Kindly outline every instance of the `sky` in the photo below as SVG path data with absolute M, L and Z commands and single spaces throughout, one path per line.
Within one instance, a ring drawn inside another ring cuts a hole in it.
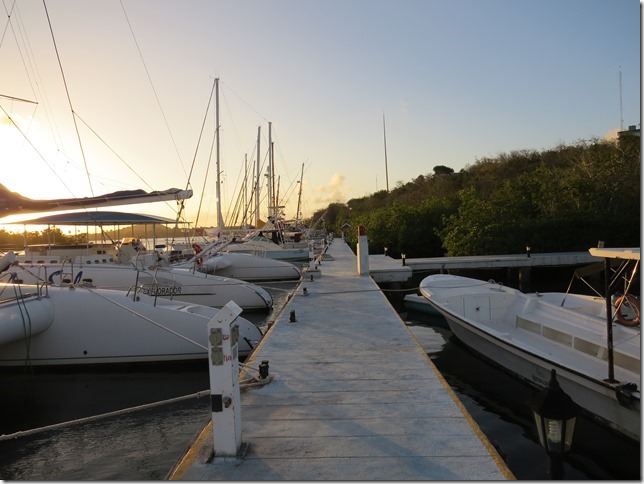
M 94 196 L 125 189 L 159 190 L 192 187 L 194 194 L 186 203 L 184 217 L 200 226 L 216 226 L 216 191 L 214 79 L 219 78 L 220 171 L 222 209 L 226 217 L 243 192 L 244 172 L 255 167 L 259 127 L 263 219 L 267 211 L 265 180 L 270 122 L 276 181 L 286 218 L 296 217 L 298 198 L 304 218 L 333 202 L 343 203 L 433 173 L 434 166 L 443 165 L 458 171 L 483 158 L 519 150 L 541 150 L 592 139 L 614 136 L 618 129 L 641 124 L 641 7 L 638 0 L 49 0 L 4 0 L 0 27 L 0 183 L 26 197 L 41 199 Z M 174 218 L 175 202 L 123 207 L 132 211 Z

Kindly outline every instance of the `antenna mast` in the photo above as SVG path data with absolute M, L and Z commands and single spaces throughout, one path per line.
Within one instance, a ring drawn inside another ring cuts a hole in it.
M 620 107 L 620 130 L 624 129 L 623 111 L 622 92 L 622 74 L 621 67 L 620 65 L 619 76 L 619 87 Z
M 388 174 L 387 155 L 386 137 L 385 120 L 385 116 L 383 111 L 383 127 L 384 147 L 385 166 L 386 174 L 386 187 L 388 194 L 389 192 Z

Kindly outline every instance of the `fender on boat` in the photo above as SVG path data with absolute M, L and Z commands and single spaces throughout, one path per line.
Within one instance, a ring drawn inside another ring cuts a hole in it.
M 8 252 L 3 255 L 0 259 L 0 272 L 4 271 L 13 264 L 17 260 L 15 254 L 12 250 L 9 250 Z
M 29 298 L 25 297 L 19 297 L 4 301 L 0 305 L 0 345 L 10 343 L 35 336 L 47 330 L 52 324 L 54 320 L 54 305 L 50 298 L 37 298 L 33 296 Z

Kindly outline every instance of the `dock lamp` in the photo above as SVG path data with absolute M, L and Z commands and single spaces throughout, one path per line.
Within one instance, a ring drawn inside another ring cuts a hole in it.
M 556 370 L 552 369 L 548 387 L 543 389 L 527 402 L 532 410 L 537 428 L 540 444 L 547 452 L 549 459 L 549 474 L 551 479 L 563 479 L 563 455 L 570 450 L 573 436 L 576 418 L 579 414 L 581 409 L 561 388 L 556 378 Z

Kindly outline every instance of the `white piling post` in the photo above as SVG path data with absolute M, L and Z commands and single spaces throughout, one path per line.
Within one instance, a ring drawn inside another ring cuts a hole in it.
M 234 323 L 242 310 L 234 301 L 230 301 L 216 314 L 208 324 L 209 356 L 209 365 L 214 452 L 215 457 L 223 456 L 232 457 L 237 456 L 241 447 L 241 407 L 239 381 L 238 347 L 239 331 L 239 326 Z
M 314 257 L 315 259 L 314 252 L 314 245 L 313 241 L 308 241 L 309 261 L 309 270 L 313 270 L 315 269 L 314 264 Z
M 358 265 L 357 269 L 359 275 L 369 275 L 369 255 L 368 242 L 365 229 L 362 225 L 358 229 L 357 259 Z

